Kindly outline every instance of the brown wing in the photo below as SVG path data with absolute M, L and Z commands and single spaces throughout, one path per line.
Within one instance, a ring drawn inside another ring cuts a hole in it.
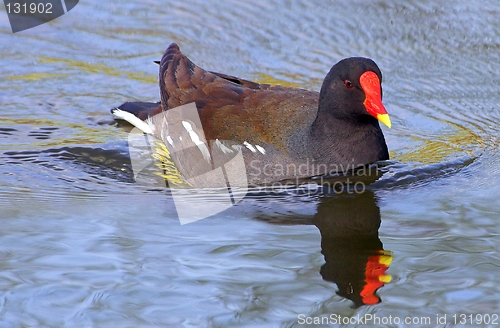
M 209 71 L 209 72 L 229 81 L 252 89 L 266 89 L 270 87 L 270 85 L 268 84 L 261 84 L 230 75 L 226 74 Z M 155 64 L 160 65 L 160 61 L 154 61 Z
M 240 78 L 233 76 L 221 73 L 214 72 L 210 71 L 210 73 L 212 73 L 224 79 L 239 85 L 252 89 L 258 89 L 263 90 L 267 89 L 271 87 L 271 85 L 267 84 L 261 84 L 251 81 Z
M 197 105 L 206 138 L 210 140 L 220 139 L 259 144 L 268 143 L 285 152 L 287 148 L 288 136 L 304 127 L 309 128 L 317 114 L 318 98 L 318 93 L 305 90 L 260 84 L 224 74 L 209 72 L 197 66 L 182 54 L 177 44 L 173 43 L 167 49 L 161 60 L 159 77 L 162 106 L 165 110 L 193 102 Z

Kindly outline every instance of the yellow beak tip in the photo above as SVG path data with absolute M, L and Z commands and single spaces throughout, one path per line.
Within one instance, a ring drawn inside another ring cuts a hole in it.
M 379 114 L 378 116 L 377 114 L 377 119 L 382 123 L 386 125 L 389 128 L 393 127 L 392 126 L 392 124 L 390 118 L 388 114 Z
M 383 275 L 379 276 L 379 281 L 384 283 L 388 283 L 392 281 L 392 276 L 390 275 Z

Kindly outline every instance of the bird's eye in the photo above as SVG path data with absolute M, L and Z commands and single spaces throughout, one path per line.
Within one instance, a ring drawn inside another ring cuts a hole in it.
M 345 80 L 344 83 L 347 88 L 352 88 L 354 86 L 352 82 L 349 80 Z

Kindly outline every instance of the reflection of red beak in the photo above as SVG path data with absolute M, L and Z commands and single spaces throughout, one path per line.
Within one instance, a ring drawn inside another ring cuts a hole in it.
M 373 71 L 368 71 L 363 73 L 360 77 L 360 83 L 363 90 L 366 96 L 366 98 L 363 103 L 368 113 L 390 128 L 391 128 L 391 121 L 388 114 L 383 105 L 382 101 L 380 83 L 378 76 Z
M 360 294 L 362 300 L 365 305 L 371 305 L 376 304 L 380 302 L 380 298 L 376 295 L 376 291 L 386 283 L 390 282 L 393 278 L 389 275 L 385 275 L 387 270 L 392 261 L 392 252 L 388 251 L 380 250 L 380 255 L 375 255 L 369 256 L 366 266 L 365 277 L 365 284 Z

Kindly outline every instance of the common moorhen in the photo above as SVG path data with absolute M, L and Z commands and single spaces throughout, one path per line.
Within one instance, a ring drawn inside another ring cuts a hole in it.
M 243 155 L 248 185 L 260 185 L 288 179 L 301 178 L 348 171 L 354 168 L 389 158 L 387 146 L 379 122 L 391 127 L 391 121 L 382 103 L 381 72 L 375 62 L 368 58 L 356 57 L 343 59 L 334 65 L 324 79 L 320 92 L 258 83 L 228 75 L 207 71 L 197 66 L 182 53 L 177 44 L 172 43 L 166 50 L 160 62 L 159 79 L 161 102 L 156 104 L 150 103 L 130 102 L 112 110 L 115 118 L 128 121 L 145 132 L 161 139 L 171 152 L 190 148 L 190 156 L 174 156 L 173 160 L 178 167 L 182 167 L 181 173 L 192 176 L 210 170 L 205 168 L 200 171 L 200 163 L 210 163 L 209 168 L 215 169 L 214 150 L 221 150 L 223 154 Z M 170 129 L 168 120 L 155 120 L 150 117 L 164 113 L 171 113 L 173 108 L 195 102 L 202 127 L 187 119 L 182 121 L 181 129 Z

